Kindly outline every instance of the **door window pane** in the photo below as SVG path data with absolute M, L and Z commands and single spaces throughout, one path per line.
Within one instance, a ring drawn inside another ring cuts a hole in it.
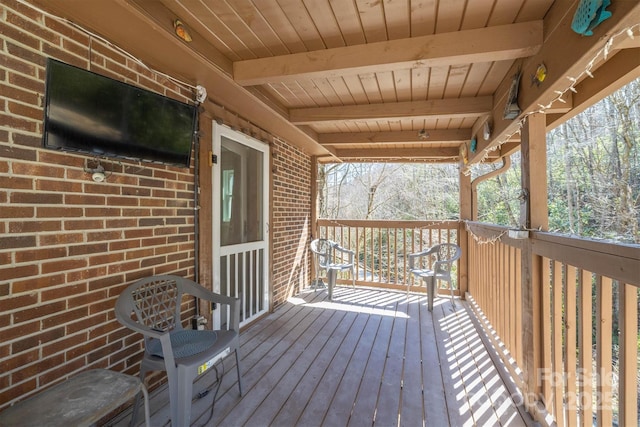
M 262 223 L 263 211 L 262 177 L 263 173 L 263 153 L 244 145 L 223 136 L 221 146 L 221 181 L 222 185 L 221 198 L 221 223 L 220 238 L 222 246 L 259 241 L 263 239 L 263 227 Z

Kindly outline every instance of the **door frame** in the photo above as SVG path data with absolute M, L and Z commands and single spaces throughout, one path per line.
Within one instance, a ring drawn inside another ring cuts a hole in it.
M 212 243 L 211 254 L 213 286 L 213 292 L 219 293 L 221 289 L 221 260 L 222 252 L 220 236 L 220 225 L 222 211 L 221 200 L 221 194 L 222 188 L 220 168 L 222 157 L 221 140 L 225 137 L 248 147 L 263 152 L 263 160 L 262 201 L 263 207 L 262 216 L 264 261 L 262 266 L 262 273 L 264 280 L 263 308 L 256 317 L 251 317 L 245 321 L 241 318 L 241 327 L 270 311 L 272 288 L 270 269 L 271 261 L 270 250 L 271 246 L 270 219 L 270 182 L 271 178 L 270 169 L 270 146 L 243 133 L 232 129 L 213 120 L 212 125 L 212 152 L 215 159 L 212 170 L 212 216 L 211 221 Z M 219 316 L 214 316 L 214 326 L 220 326 Z M 233 246 L 241 246 L 252 245 L 250 242 Z

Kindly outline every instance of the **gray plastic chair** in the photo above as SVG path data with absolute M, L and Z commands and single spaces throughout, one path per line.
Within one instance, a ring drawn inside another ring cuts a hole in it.
M 319 269 L 324 269 L 327 271 L 328 291 L 328 299 L 332 300 L 333 289 L 336 283 L 337 274 L 342 271 L 351 270 L 352 274 L 352 284 L 355 288 L 355 265 L 354 260 L 355 252 L 340 246 L 340 245 L 327 239 L 314 239 L 311 243 L 311 251 L 316 255 L 316 278 L 314 282 L 314 286 L 318 283 L 319 277 Z
M 239 391 L 242 396 L 239 350 L 239 322 L 240 300 L 211 292 L 195 282 L 178 276 L 164 275 L 142 279 L 127 287 L 118 298 L 115 307 L 116 317 L 120 323 L 144 336 L 145 348 L 140 370 L 140 377 L 143 382 L 148 371 L 167 371 L 171 420 L 172 427 L 188 427 L 190 422 L 193 380 L 200 375 L 199 367 L 217 357 L 222 358 L 234 351 L 235 355 Z M 229 307 L 230 321 L 225 330 L 201 330 L 183 329 L 180 312 L 182 299 L 185 294 Z M 130 425 L 134 424 L 140 398 L 139 393 L 134 406 Z
M 433 302 L 436 290 L 436 280 L 448 281 L 451 293 L 451 301 L 455 306 L 452 280 L 451 275 L 451 269 L 454 262 L 460 258 L 461 254 L 461 248 L 455 244 L 447 243 L 436 245 L 421 252 L 409 254 L 409 271 L 416 276 L 422 278 L 425 282 L 427 286 L 428 298 L 428 308 L 431 312 L 433 308 Z M 410 284 L 408 281 L 407 288 L 407 292 L 409 292 Z M 432 259 L 435 255 L 435 261 Z

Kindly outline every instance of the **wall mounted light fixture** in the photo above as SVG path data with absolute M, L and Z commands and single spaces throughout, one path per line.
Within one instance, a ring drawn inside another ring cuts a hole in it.
M 95 159 L 94 167 L 89 167 L 89 163 L 88 158 L 85 163 L 84 171 L 91 174 L 92 180 L 99 183 L 105 181 L 107 177 L 111 175 L 112 171 L 107 174 L 104 168 L 101 164 L 99 159 Z
M 190 34 L 190 33 L 186 27 L 180 20 L 176 19 L 173 24 L 174 26 L 174 31 L 177 36 L 181 39 L 186 42 L 190 42 L 193 40 Z

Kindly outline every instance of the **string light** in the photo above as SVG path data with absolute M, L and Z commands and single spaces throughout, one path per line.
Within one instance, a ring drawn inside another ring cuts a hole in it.
M 591 78 L 595 78 L 592 72 L 596 60 L 601 56 L 606 60 L 610 50 L 614 43 L 614 40 L 623 35 L 625 35 L 634 40 L 634 31 L 640 28 L 640 23 L 635 24 L 623 29 L 609 38 L 601 49 L 596 52 L 591 60 L 582 72 L 576 76 L 566 76 L 570 84 L 565 90 L 554 90 L 556 96 L 548 105 L 538 104 L 539 109 L 526 114 L 518 121 L 516 130 L 506 135 L 490 148 L 483 150 L 479 163 L 484 163 L 488 157 L 490 151 L 495 151 L 510 140 L 513 136 L 520 133 L 528 117 L 533 114 L 542 113 L 551 108 L 553 103 L 557 101 L 565 104 L 564 95 L 569 91 L 578 93 L 575 87 L 581 79 L 587 76 Z M 471 163 L 462 170 L 463 175 L 468 176 L 471 174 Z
M 497 242 L 501 241 L 501 238 L 508 233 L 508 230 L 504 230 L 499 234 L 490 238 L 483 237 L 476 234 L 474 232 L 470 226 L 468 221 L 464 221 L 466 231 L 473 237 L 474 241 L 480 245 L 489 244 L 493 245 Z

